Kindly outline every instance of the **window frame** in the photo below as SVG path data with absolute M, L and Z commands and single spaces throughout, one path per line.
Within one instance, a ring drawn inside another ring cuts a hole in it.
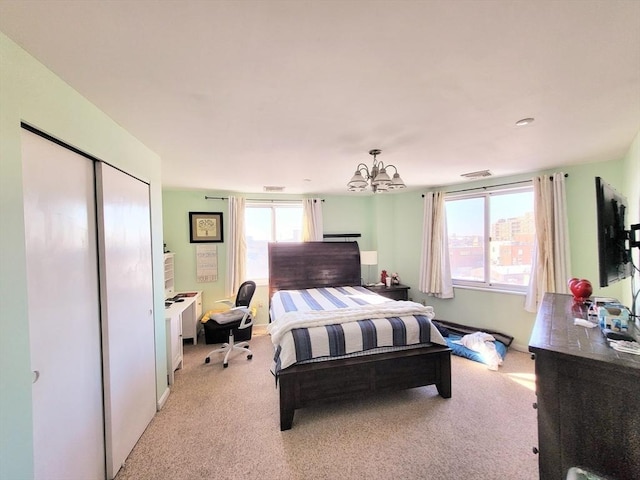
M 271 209 L 271 219 L 270 238 L 269 243 L 274 242 L 278 242 L 277 237 L 276 210 L 280 208 L 299 208 L 302 210 L 301 227 L 301 233 L 303 227 L 304 217 L 304 207 L 303 200 L 275 200 L 271 201 L 259 200 L 245 200 L 245 226 L 246 224 L 246 210 L 252 208 Z M 268 261 L 267 262 L 267 277 L 252 278 L 252 280 L 256 282 L 257 285 L 267 285 L 269 280 Z M 247 245 L 245 256 L 246 265 L 248 266 L 249 258 L 248 259 L 249 249 Z M 247 242 L 247 238 L 246 225 L 244 235 L 245 243 Z
M 484 246 L 483 251 L 484 263 L 483 267 L 484 275 L 484 280 L 480 281 L 457 279 L 452 276 L 451 280 L 454 288 L 459 288 L 518 294 L 525 295 L 528 289 L 528 285 L 516 285 L 504 283 L 491 282 L 491 245 L 492 241 L 491 230 L 491 198 L 498 196 L 529 192 L 533 195 L 533 184 L 529 183 L 521 186 L 513 187 L 487 187 L 481 191 L 475 192 L 453 192 L 445 194 L 445 210 L 446 208 L 446 202 L 451 201 L 478 198 L 483 199 L 483 212 Z M 449 230 L 447 233 L 447 241 L 449 241 Z M 535 223 L 534 226 L 534 241 L 535 239 Z M 530 268 L 533 269 L 533 263 Z

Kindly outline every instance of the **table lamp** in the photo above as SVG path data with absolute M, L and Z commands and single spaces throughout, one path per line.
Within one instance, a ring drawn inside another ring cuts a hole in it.
M 378 261 L 378 256 L 377 251 L 361 251 L 360 254 L 361 261 L 361 265 L 366 265 L 369 267 L 368 276 L 366 285 L 371 285 L 370 280 L 370 270 L 372 265 L 377 265 Z

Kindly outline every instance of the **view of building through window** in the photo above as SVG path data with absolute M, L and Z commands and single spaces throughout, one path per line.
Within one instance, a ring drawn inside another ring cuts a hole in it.
M 513 191 L 497 191 L 462 197 L 452 197 L 446 200 L 446 208 L 449 252 L 453 284 L 485 286 L 495 286 L 523 290 L 529 283 L 535 234 L 535 227 L 532 188 Z
M 302 206 L 300 202 L 294 203 L 281 203 L 275 204 L 253 203 L 246 202 L 245 211 L 245 238 L 247 250 L 246 267 L 247 278 L 256 281 L 266 281 L 268 277 L 268 243 L 273 241 L 284 242 L 297 242 L 302 241 Z

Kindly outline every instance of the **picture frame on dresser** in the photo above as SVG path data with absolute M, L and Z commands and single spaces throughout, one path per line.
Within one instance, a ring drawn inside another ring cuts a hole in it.
M 223 212 L 189 212 L 190 238 L 190 243 L 223 243 Z

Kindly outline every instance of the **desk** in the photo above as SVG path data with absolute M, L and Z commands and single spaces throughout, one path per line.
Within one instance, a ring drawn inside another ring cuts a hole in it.
M 640 356 L 616 351 L 609 347 L 598 326 L 590 329 L 573 324 L 574 317 L 586 319 L 586 310 L 580 305 L 575 305 L 570 295 L 546 293 L 540 307 L 529 343 L 529 349 L 535 356 L 536 383 L 538 428 L 539 479 L 544 480 L 563 479 L 571 467 L 580 466 L 611 478 L 622 479 L 636 478 L 640 468 L 640 418 L 636 412 L 640 395 Z M 629 331 L 637 340 L 639 332 L 633 326 Z
M 166 332 L 167 365 L 168 379 L 168 384 L 172 386 L 174 379 L 174 372 L 178 369 L 182 368 L 183 360 L 183 338 L 189 338 L 193 339 L 193 343 L 197 344 L 197 337 L 200 326 L 199 321 L 202 314 L 202 291 L 195 292 L 180 292 L 175 294 L 173 298 L 181 294 L 184 301 L 171 303 L 171 306 L 165 308 Z
M 166 350 L 167 372 L 167 379 L 168 385 L 173 385 L 174 381 L 174 372 L 178 369 L 182 368 L 183 362 L 182 322 L 181 319 L 181 314 L 178 312 L 165 317 L 166 325 Z
M 182 325 L 182 331 L 183 339 L 192 339 L 194 345 L 196 345 L 199 332 L 202 328 L 200 320 L 202 316 L 202 291 L 194 291 L 190 292 L 177 292 L 174 297 L 177 296 L 181 296 L 184 298 L 184 302 L 178 302 L 178 305 L 183 304 Z

